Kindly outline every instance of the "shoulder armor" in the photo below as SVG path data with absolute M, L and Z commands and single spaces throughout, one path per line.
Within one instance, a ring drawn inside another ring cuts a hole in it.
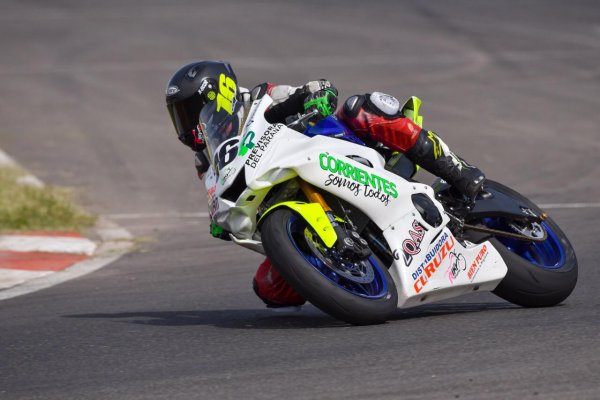
M 400 104 L 398 100 L 393 96 L 379 92 L 374 92 L 369 95 L 369 105 L 372 107 L 373 111 L 382 116 L 387 117 L 396 117 L 400 115 Z

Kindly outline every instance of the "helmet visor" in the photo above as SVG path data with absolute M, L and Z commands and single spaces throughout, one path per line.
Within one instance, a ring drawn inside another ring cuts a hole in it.
M 199 114 L 198 114 L 203 105 L 203 101 L 202 96 L 196 93 L 194 95 L 185 99 L 167 105 L 168 110 L 173 124 L 177 133 L 180 137 L 190 132 L 195 129 L 198 123 Z

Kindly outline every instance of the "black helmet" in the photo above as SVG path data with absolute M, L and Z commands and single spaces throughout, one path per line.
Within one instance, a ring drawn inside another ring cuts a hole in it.
M 196 130 L 200 112 L 207 102 L 215 100 L 218 96 L 237 96 L 237 86 L 233 85 L 235 93 L 220 93 L 220 80 L 227 79 L 237 83 L 235 75 L 229 63 L 218 61 L 201 61 L 191 63 L 180 68 L 168 82 L 166 92 L 166 103 L 173 124 L 179 138 L 182 142 L 197 151 L 202 149 L 204 145 Z M 224 89 L 231 89 L 228 84 Z M 230 97 L 229 101 L 234 99 Z

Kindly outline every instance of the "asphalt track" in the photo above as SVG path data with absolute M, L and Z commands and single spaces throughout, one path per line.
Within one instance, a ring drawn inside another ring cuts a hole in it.
M 299 315 L 280 315 L 267 311 L 251 292 L 250 281 L 260 256 L 209 237 L 206 218 L 189 216 L 206 210 L 204 196 L 194 175 L 192 153 L 177 142 L 163 105 L 165 82 L 180 65 L 194 59 L 226 59 L 232 62 L 241 81 L 249 87 L 265 80 L 298 84 L 313 78 L 332 78 L 343 96 L 379 89 L 402 97 L 417 93 L 424 101 L 425 125 L 438 131 L 456 151 L 495 178 L 543 204 L 596 203 L 600 200 L 600 4 L 596 1 L 246 1 L 0 1 L 0 147 L 47 182 L 75 187 L 90 210 L 111 216 L 141 239 L 139 249 L 97 272 L 54 287 L 0 303 L 0 399 L 9 399 L 409 399 L 488 398 L 551 399 L 600 399 L 600 318 L 598 252 L 598 207 L 554 208 L 549 211 L 574 243 L 580 265 L 580 280 L 574 293 L 561 306 L 545 309 L 521 309 L 486 293 L 399 312 L 390 322 L 379 326 L 349 328 L 308 305 Z

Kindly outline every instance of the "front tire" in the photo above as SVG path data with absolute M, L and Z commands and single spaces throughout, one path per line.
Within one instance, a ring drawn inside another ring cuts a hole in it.
M 288 209 L 278 209 L 266 217 L 261 230 L 263 246 L 268 257 L 279 272 L 290 285 L 316 307 L 336 318 L 355 325 L 365 325 L 385 322 L 396 309 L 398 300 L 395 285 L 387 270 L 372 256 L 360 264 L 359 268 L 349 269 L 341 264 L 328 266 L 322 261 L 324 257 L 330 260 L 329 255 L 318 254 L 324 247 L 317 236 L 303 219 Z

